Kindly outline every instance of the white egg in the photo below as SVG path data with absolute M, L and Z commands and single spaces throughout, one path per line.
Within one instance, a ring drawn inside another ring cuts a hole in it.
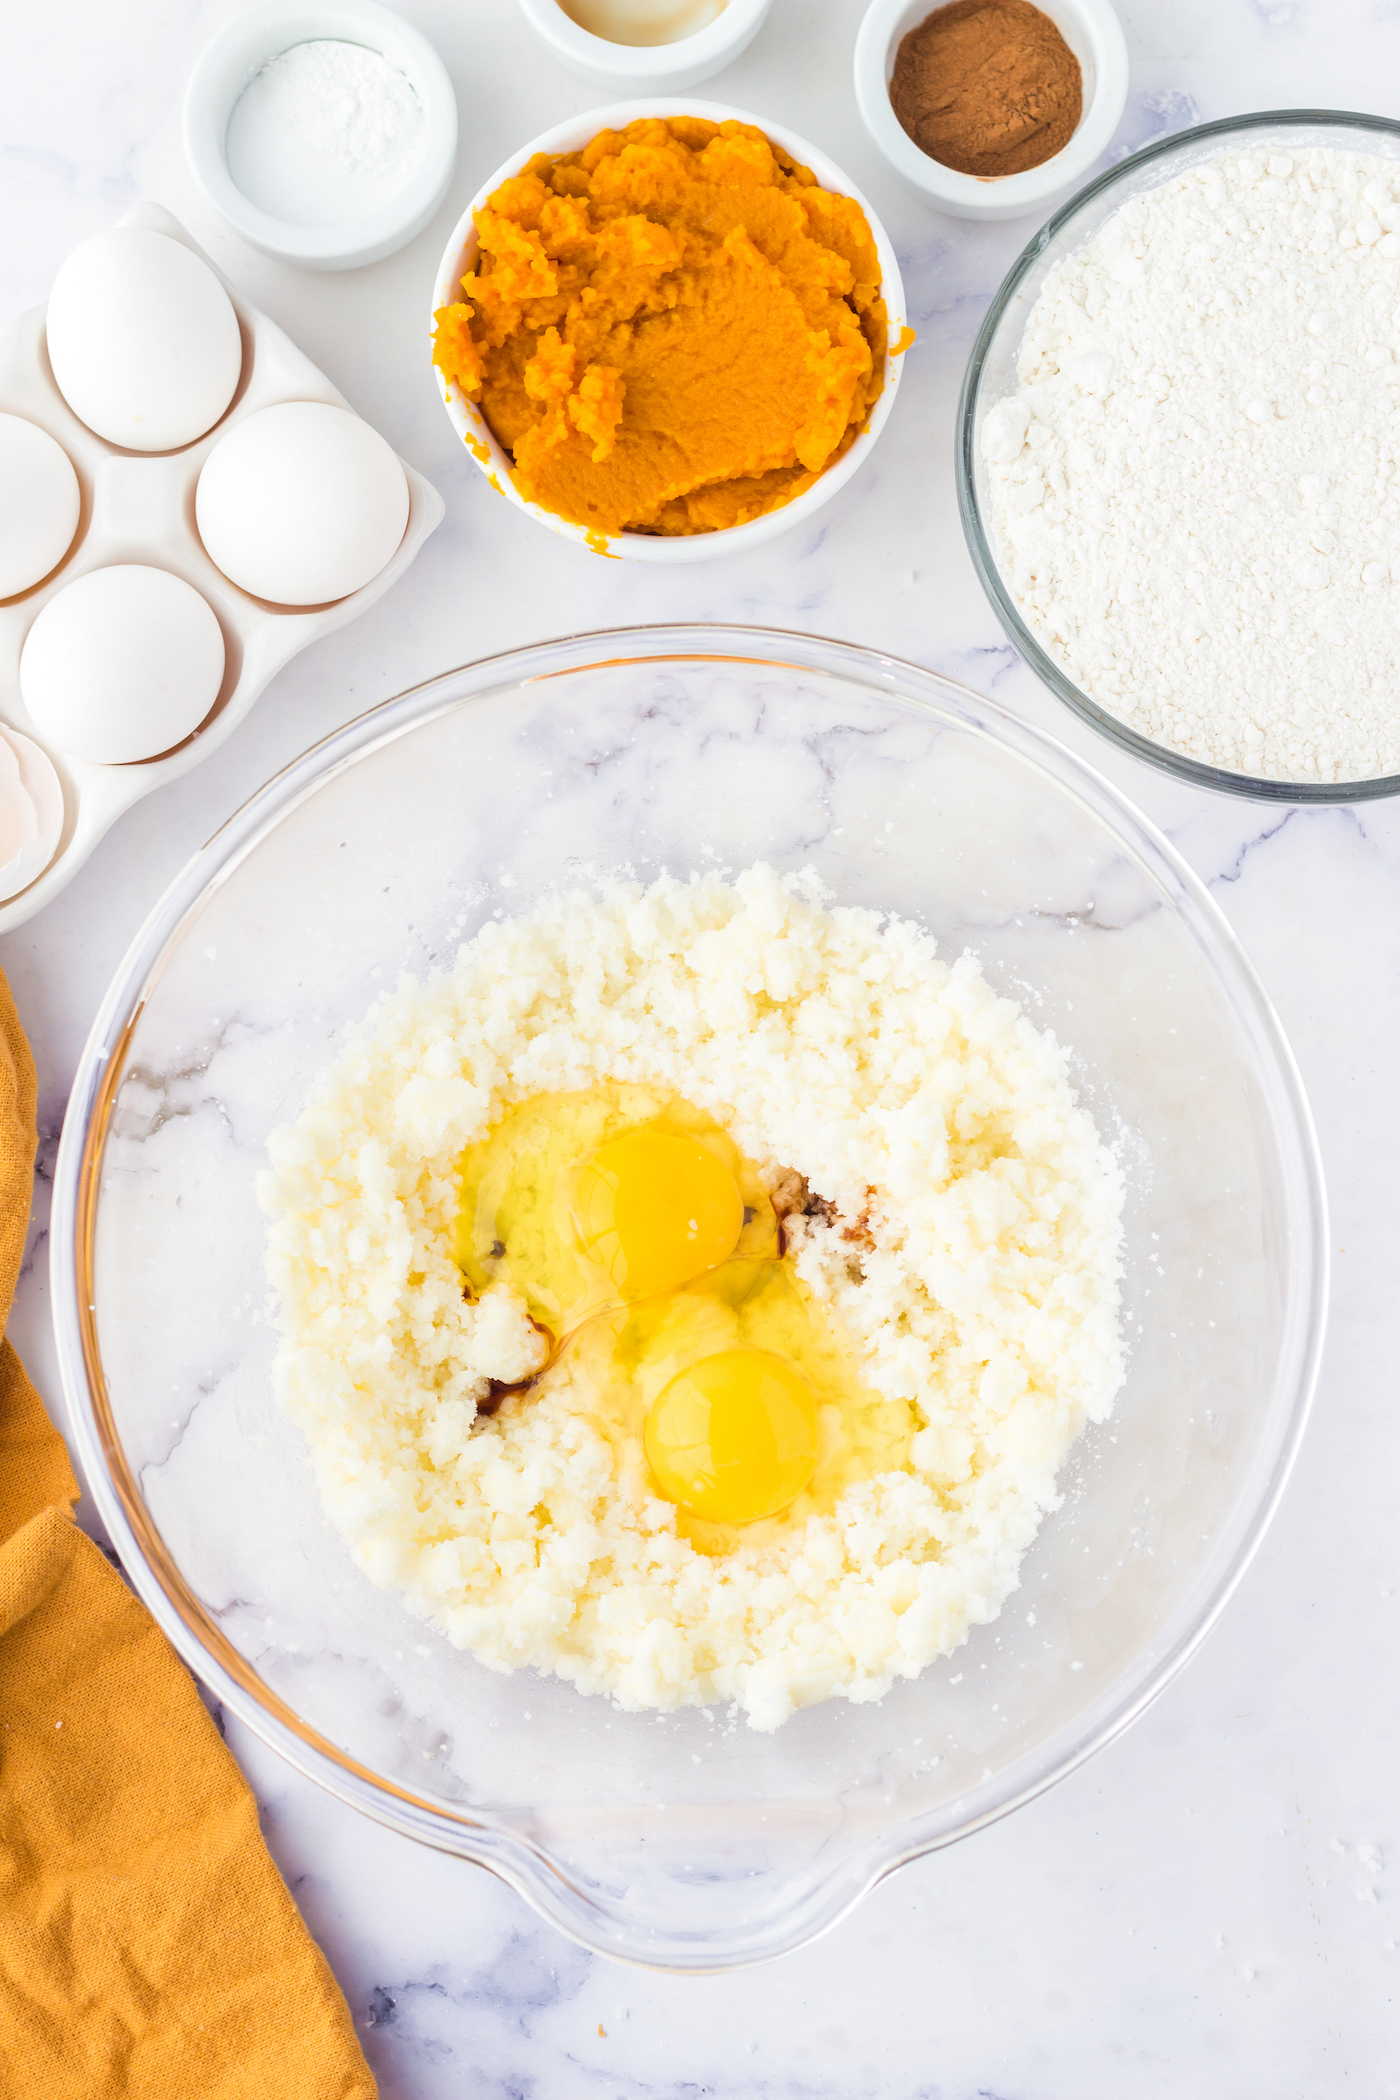
M 42 428 L 22 417 L 0 412 L 0 600 L 26 590 L 50 573 L 69 549 L 78 526 L 81 504 L 80 486 L 73 465 L 60 445 Z
M 0 901 L 8 900 L 29 886 L 50 863 L 61 839 L 64 817 L 63 791 L 55 768 L 45 752 L 29 738 L 0 723 Z
M 226 659 L 222 631 L 212 608 L 192 586 L 167 571 L 136 563 L 91 570 L 62 589 L 41 609 L 25 640 L 20 661 L 20 687 L 25 706 L 37 730 L 60 749 L 97 764 L 120 764 L 150 758 L 182 742 L 210 712 L 222 683 Z
M 60 268 L 51 292 L 46 321 L 49 360 L 60 391 L 80 420 L 111 444 L 142 452 L 165 451 L 191 443 L 220 419 L 236 390 L 243 363 L 239 323 L 229 298 L 208 265 L 180 242 L 148 229 L 128 227 L 93 236 L 79 245 Z
M 402 466 L 387 442 L 358 416 L 331 404 L 295 402 L 268 407 L 235 424 L 212 450 L 200 474 L 196 495 L 197 526 L 207 552 L 220 570 L 249 594 L 282 605 L 316 605 L 339 599 L 362 587 L 388 563 L 401 541 L 408 517 L 410 495 Z

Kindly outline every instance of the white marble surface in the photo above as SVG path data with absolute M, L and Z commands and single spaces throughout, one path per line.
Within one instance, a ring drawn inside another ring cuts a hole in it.
M 860 0 L 777 0 L 759 41 L 711 90 L 818 140 L 870 193 L 899 247 L 921 340 L 872 466 L 815 523 L 745 563 L 718 561 L 672 575 L 596 560 L 505 509 L 457 447 L 420 358 L 425 306 L 441 242 L 476 184 L 522 139 L 599 99 L 541 53 L 506 0 L 416 0 L 404 9 L 435 41 L 455 79 L 464 122 L 460 172 L 437 224 L 401 255 L 362 273 L 312 278 L 249 253 L 205 210 L 182 163 L 178 97 L 198 48 L 233 8 L 224 0 L 76 2 L 67 9 L 10 10 L 0 80 L 0 319 L 39 301 L 66 250 L 143 195 L 161 200 L 448 499 L 448 518 L 406 579 L 361 621 L 293 662 L 226 746 L 122 821 L 59 901 L 0 945 L 41 1069 L 41 1175 L 34 1244 L 9 1329 L 55 1411 L 59 1402 L 47 1321 L 44 1198 L 68 1082 L 100 992 L 133 930 L 182 860 L 274 769 L 345 716 L 451 663 L 567 629 L 669 617 L 760 619 L 879 644 L 993 692 L 1097 759 L 1178 841 L 1239 929 L 1279 1007 L 1311 1090 L 1330 1181 L 1337 1271 L 1332 1331 L 1312 1430 L 1280 1516 L 1223 1622 L 1182 1678 L 1128 1735 L 1053 1793 L 961 1847 L 901 1871 L 823 1941 L 769 1970 L 700 1981 L 652 1977 L 576 1951 L 483 1874 L 422 1851 L 337 1807 L 232 1726 L 229 1735 L 265 1806 L 268 1839 L 344 1986 L 385 2094 L 404 2100 L 457 2096 L 880 2096 L 880 2100 L 1100 2100 L 1400 2093 L 1397 1810 L 1400 1430 L 1389 1339 L 1400 1122 L 1390 1051 L 1400 1029 L 1400 811 L 1388 805 L 1303 814 L 1205 798 L 1106 753 L 1035 685 L 1001 637 L 966 561 L 952 499 L 952 413 L 962 368 L 983 304 L 1031 226 L 970 230 L 903 196 L 859 131 L 848 82 Z M 1117 151 L 1197 119 L 1263 106 L 1377 107 L 1400 60 L 1397 16 L 1359 0 L 1139 0 L 1124 10 L 1134 73 Z

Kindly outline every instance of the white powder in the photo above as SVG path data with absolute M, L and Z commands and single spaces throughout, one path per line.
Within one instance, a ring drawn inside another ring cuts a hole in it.
M 1400 163 L 1311 147 L 1291 153 L 1226 153 L 1123 205 L 1089 244 L 1051 271 L 1026 325 L 1015 394 L 988 413 L 983 432 L 994 544 L 1029 627 L 1071 678 L 1101 706 L 1152 740 L 1222 768 L 1283 781 L 1348 782 L 1400 771 Z
M 426 140 L 426 117 L 411 82 L 401 69 L 374 49 L 341 40 L 321 39 L 296 44 L 265 65 L 244 90 L 230 119 L 225 152 L 233 181 L 250 201 L 277 217 L 304 225 L 340 224 L 372 211 L 400 188 L 421 157 Z
M 1121 1179 L 1067 1082 L 1063 1052 L 986 983 L 970 956 L 947 965 L 917 928 L 858 909 L 823 910 L 817 884 L 756 867 L 729 884 L 715 876 L 551 897 L 519 920 L 487 924 L 444 978 L 399 986 L 269 1149 L 270 1271 L 282 1304 L 275 1391 L 308 1437 L 325 1506 L 367 1574 L 493 1668 L 541 1667 L 635 1710 L 732 1699 L 763 1729 L 823 1697 L 875 1698 L 997 1614 L 1044 1512 L 1056 1505 L 1055 1473 L 1082 1424 L 1105 1415 L 1123 1374 L 1117 1322 Z M 835 1501 L 746 1526 L 744 1543 L 715 1559 L 695 1550 L 650 1482 L 636 1438 L 613 1435 L 568 1351 L 517 1404 L 478 1418 L 489 1378 L 520 1376 L 538 1345 L 509 1289 L 466 1303 L 452 1247 L 460 1153 L 516 1100 L 608 1079 L 672 1089 L 716 1117 L 760 1169 L 794 1168 L 850 1218 L 864 1211 L 873 1240 L 855 1270 L 836 1223 L 810 1222 L 796 1259 L 800 1274 L 859 1350 L 872 1407 L 914 1428 L 905 1464 L 854 1476 Z

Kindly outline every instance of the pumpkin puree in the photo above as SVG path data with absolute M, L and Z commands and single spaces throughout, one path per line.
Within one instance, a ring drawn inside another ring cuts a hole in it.
M 465 301 L 438 310 L 433 363 L 481 406 L 490 429 L 514 460 L 513 480 L 522 497 L 595 533 L 695 534 L 737 525 L 787 503 L 850 445 L 883 387 L 887 319 L 875 243 L 859 205 L 822 187 L 750 125 L 673 117 L 638 120 L 558 159 L 543 154 L 498 188 L 475 216 L 481 259 L 462 280 Z

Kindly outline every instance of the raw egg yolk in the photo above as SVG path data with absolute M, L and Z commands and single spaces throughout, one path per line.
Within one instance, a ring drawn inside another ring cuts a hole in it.
M 617 1292 L 631 1302 L 671 1291 L 718 1266 L 733 1253 L 744 1224 L 744 1205 L 737 1183 L 723 1162 L 692 1137 L 644 1128 L 631 1129 L 602 1145 L 578 1172 L 572 1206 L 574 1228 L 584 1251 L 604 1268 Z
M 775 1514 L 787 1507 L 810 1481 L 817 1462 L 816 1400 L 807 1382 L 778 1356 L 741 1346 L 704 1358 L 672 1379 L 652 1405 L 644 1426 L 645 1452 L 661 1495 L 702 1519 L 719 1523 L 744 1523 Z

